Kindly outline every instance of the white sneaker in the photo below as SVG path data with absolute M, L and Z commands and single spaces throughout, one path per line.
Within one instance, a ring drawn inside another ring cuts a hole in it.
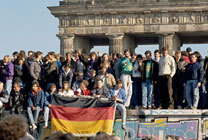
M 37 129 L 37 126 L 34 124 L 32 124 L 32 128 L 35 129 Z

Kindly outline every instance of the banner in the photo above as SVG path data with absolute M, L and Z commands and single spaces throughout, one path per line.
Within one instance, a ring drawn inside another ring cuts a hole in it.
M 97 132 L 101 131 L 105 132 L 109 134 L 112 134 L 114 121 L 115 111 L 115 102 L 102 99 L 91 98 L 81 97 L 62 97 L 54 94 L 53 96 L 52 94 L 52 101 L 50 110 L 51 114 L 51 127 L 52 131 L 55 131 L 70 132 L 76 136 L 94 136 Z

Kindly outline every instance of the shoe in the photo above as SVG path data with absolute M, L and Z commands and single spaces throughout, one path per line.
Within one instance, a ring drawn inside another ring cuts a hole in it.
M 139 106 L 135 106 L 135 109 L 138 110 L 141 108 Z
M 192 107 L 189 106 L 185 107 L 185 109 L 192 109 L 190 108 Z
M 191 107 L 192 110 L 197 110 L 197 107 Z
M 37 129 L 37 126 L 34 124 L 32 124 L 32 128 L 35 129 Z
M 145 110 L 146 108 L 147 107 L 142 107 L 141 110 Z
M 48 126 L 44 126 L 41 128 L 46 129 L 48 128 Z
M 126 130 L 126 128 L 125 124 L 122 124 L 121 128 L 124 130 Z
M 182 107 L 183 106 L 179 105 L 178 104 L 177 109 L 182 109 Z
M 148 109 L 152 109 L 152 107 L 148 107 Z

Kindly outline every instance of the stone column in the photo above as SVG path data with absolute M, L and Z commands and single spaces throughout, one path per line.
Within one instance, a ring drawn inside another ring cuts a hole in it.
M 114 34 L 110 35 L 107 35 L 109 39 L 109 55 L 112 55 L 114 53 L 118 53 L 122 54 L 123 52 L 123 39 L 124 35 L 122 34 Z
M 65 35 L 61 36 L 57 35 L 60 40 L 60 54 L 63 55 L 64 55 L 68 52 L 73 52 L 74 50 L 74 35 L 68 36 L 69 35 Z
M 180 38 L 177 34 L 173 33 L 171 34 L 167 34 L 159 35 L 159 47 L 160 51 L 161 51 L 163 47 L 167 47 L 168 49 L 169 54 L 171 55 L 175 55 L 175 53 L 178 49 L 179 51 L 181 47 L 181 42 Z
M 74 40 L 74 50 L 75 50 L 79 48 L 81 48 L 83 53 L 88 54 L 89 54 L 92 47 L 93 47 L 91 43 L 88 38 L 89 37 L 84 37 L 76 36 L 76 38 Z
M 135 48 L 137 47 L 135 40 L 132 36 L 128 35 L 125 35 L 123 41 L 123 50 L 128 49 L 129 49 L 131 53 L 134 53 L 135 52 Z

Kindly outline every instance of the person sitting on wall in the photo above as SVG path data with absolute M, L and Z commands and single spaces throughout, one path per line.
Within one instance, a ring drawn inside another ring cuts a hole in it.
M 109 96 L 109 89 L 103 86 L 103 80 L 101 79 L 97 79 L 97 81 L 96 88 L 92 90 L 92 95 L 96 98 L 108 98 Z
M 127 100 L 126 94 L 124 89 L 122 87 L 122 81 L 119 79 L 118 78 L 115 88 L 111 89 L 110 92 L 110 98 L 116 101 L 116 108 L 121 112 L 122 120 L 122 129 L 126 130 L 126 125 L 125 127 L 126 119 L 126 109 L 125 105 L 124 105 Z

